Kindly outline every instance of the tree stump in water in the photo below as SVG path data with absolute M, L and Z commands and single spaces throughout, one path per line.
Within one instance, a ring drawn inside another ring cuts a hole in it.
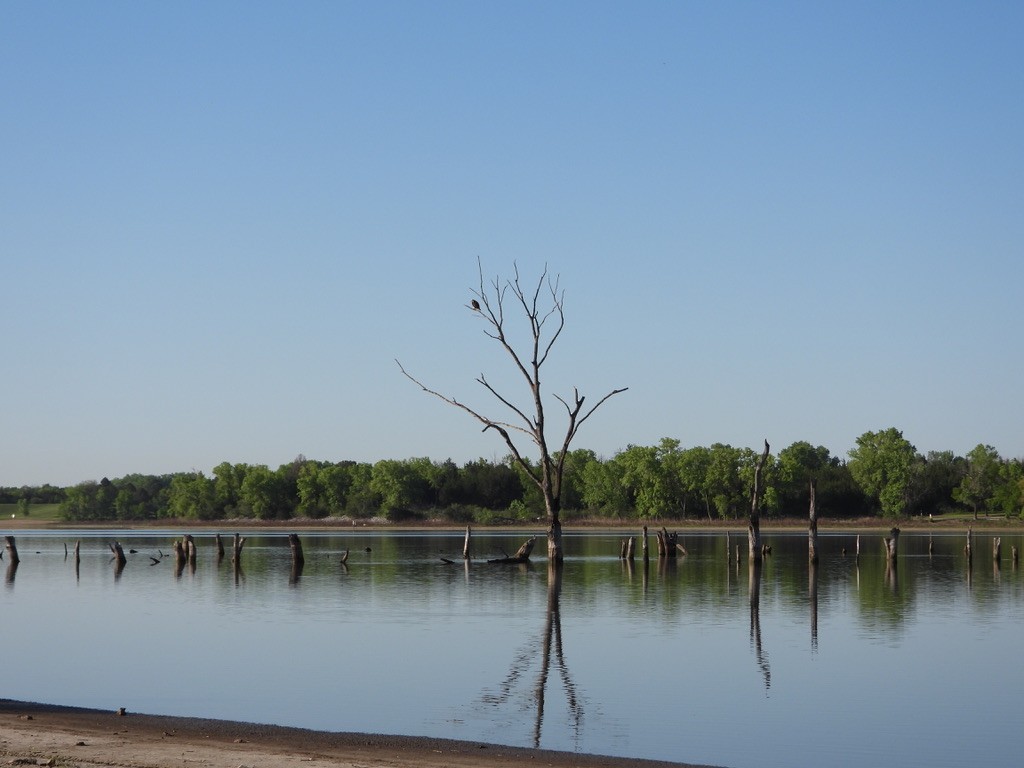
M 471 559 L 470 554 L 471 526 L 467 525 L 465 534 L 463 552 L 463 559 L 467 560 Z
M 893 527 L 890 531 L 890 537 L 885 538 L 883 542 L 887 560 L 890 564 L 896 560 L 898 552 L 898 541 L 900 533 L 900 529 L 897 527 Z
M 116 564 L 116 569 L 119 571 L 125 567 L 127 560 L 122 547 L 119 542 L 116 541 L 109 545 L 114 557 Z
M 817 542 L 817 516 L 815 499 L 816 487 L 816 481 L 811 478 L 809 486 L 810 497 L 809 506 L 808 554 L 809 556 L 809 561 L 812 565 L 818 563 Z
M 528 562 L 536 541 L 536 536 L 533 536 L 525 542 L 513 556 L 488 560 L 488 563 L 497 564 L 512 564 Z
M 289 545 L 291 549 L 292 561 L 293 567 L 301 568 L 304 564 L 304 557 L 301 543 L 297 534 L 292 533 L 288 535 Z
M 999 564 L 1001 560 L 1001 537 L 993 537 L 993 561 L 997 564 Z
M 678 532 L 669 533 L 664 526 L 661 530 L 656 532 L 658 547 L 658 554 L 659 558 L 676 558 L 679 551 L 686 555 L 687 551 L 678 541 L 679 536 Z
M 6 550 L 8 555 L 8 564 L 16 566 L 20 561 L 20 557 L 19 557 L 14 536 L 6 536 L 5 539 Z

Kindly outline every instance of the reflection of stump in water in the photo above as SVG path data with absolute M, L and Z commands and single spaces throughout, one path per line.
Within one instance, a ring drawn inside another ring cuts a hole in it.
M 12 586 L 15 582 L 16 573 L 19 565 L 19 562 L 15 560 L 9 560 L 7 566 L 5 574 L 5 583 Z
M 762 674 L 766 691 L 770 688 L 771 680 L 770 668 L 767 653 L 763 650 L 759 617 L 759 598 L 762 564 L 752 558 L 749 561 L 748 580 L 750 607 L 750 632 L 751 642 L 754 648 L 755 657 Z
M 811 562 L 809 566 L 808 584 L 809 592 L 809 599 L 811 611 L 811 647 L 812 653 L 816 653 L 818 648 L 818 566 L 816 562 Z
M 298 535 L 293 533 L 288 535 L 289 544 L 292 555 L 289 583 L 291 585 L 297 585 L 301 578 L 304 566 L 304 556 L 302 546 L 300 541 Z

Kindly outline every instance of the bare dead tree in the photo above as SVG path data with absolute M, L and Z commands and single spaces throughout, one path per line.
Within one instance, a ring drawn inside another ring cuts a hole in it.
M 761 474 L 769 453 L 770 448 L 767 440 L 765 440 L 763 451 L 756 463 L 754 473 L 751 509 L 748 526 L 748 548 L 750 560 L 760 563 L 763 555 L 760 530 L 760 507 L 763 491 L 761 484 Z
M 485 285 L 482 267 L 478 258 L 479 288 L 471 291 L 474 297 L 467 307 L 485 323 L 485 335 L 500 344 L 527 385 L 531 396 L 530 406 L 516 405 L 510 396 L 498 391 L 482 373 L 476 380 L 510 415 L 504 420 L 490 417 L 448 395 L 432 390 L 412 375 L 396 360 L 402 373 L 426 392 L 467 413 L 484 425 L 483 431 L 493 429 L 501 436 L 515 461 L 541 492 L 545 502 L 548 524 L 548 558 L 560 563 L 563 558 L 560 511 L 563 470 L 569 447 L 583 423 L 610 398 L 629 388 L 613 389 L 585 411 L 585 398 L 575 387 L 571 400 L 554 394 L 554 398 L 565 408 L 567 424 L 560 447 L 554 451 L 550 449 L 546 434 L 546 412 L 541 386 L 541 371 L 565 325 L 564 302 L 565 295 L 557 276 L 551 277 L 546 266 L 532 291 L 525 286 L 514 263 L 514 278 L 504 280 L 497 278 Z M 518 350 L 509 338 L 508 303 L 521 310 L 529 326 L 529 341 Z M 518 435 L 533 442 L 539 454 L 539 461 L 535 466 L 520 449 L 513 435 Z

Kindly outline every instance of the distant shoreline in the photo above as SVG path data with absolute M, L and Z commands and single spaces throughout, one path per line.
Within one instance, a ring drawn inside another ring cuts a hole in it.
M 414 523 L 391 523 L 299 518 L 284 520 L 260 520 L 244 518 L 211 521 L 169 518 L 157 520 L 74 522 L 54 520 L 33 520 L 30 516 L 0 521 L 0 531 L 39 530 L 153 530 L 172 529 L 185 531 L 198 530 L 218 532 L 249 531 L 327 532 L 336 533 L 355 530 L 372 531 L 419 531 L 463 533 L 467 526 L 444 521 L 422 521 Z M 818 533 L 853 532 L 888 532 L 893 525 L 906 532 L 965 530 L 969 527 L 974 529 L 1016 531 L 1024 530 L 1024 520 L 1016 519 L 983 517 L 979 519 L 917 518 L 890 520 L 879 518 L 862 518 L 843 520 L 818 517 Z M 747 520 L 636 520 L 626 521 L 591 519 L 580 521 L 563 521 L 563 532 L 608 530 L 618 532 L 641 532 L 645 524 L 652 533 L 661 528 L 699 533 L 746 533 Z M 789 518 L 777 519 L 761 518 L 761 533 L 807 531 L 807 519 Z M 543 532 L 547 529 L 544 521 L 511 525 L 470 525 L 474 532 Z

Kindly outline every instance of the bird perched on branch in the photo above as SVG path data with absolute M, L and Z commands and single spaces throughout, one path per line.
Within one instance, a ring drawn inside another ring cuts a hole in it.
M 479 302 L 475 299 L 471 299 L 471 307 L 474 311 L 478 311 L 480 310 L 480 306 Z

